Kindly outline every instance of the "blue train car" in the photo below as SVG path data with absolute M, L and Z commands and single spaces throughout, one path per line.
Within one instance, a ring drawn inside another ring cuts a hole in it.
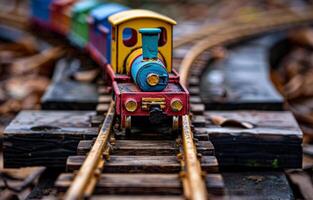
M 90 53 L 94 59 L 103 64 L 110 63 L 111 55 L 111 29 L 111 25 L 108 21 L 109 16 L 110 16 L 121 11 L 128 10 L 128 8 L 119 4 L 110 3 L 98 7 L 90 12 L 90 15 L 88 20 L 89 26 L 89 42 L 87 46 Z
M 43 26 L 49 26 L 50 20 L 50 12 L 49 8 L 51 4 L 54 0 L 31 0 L 30 4 L 31 10 L 31 18 L 32 22 Z

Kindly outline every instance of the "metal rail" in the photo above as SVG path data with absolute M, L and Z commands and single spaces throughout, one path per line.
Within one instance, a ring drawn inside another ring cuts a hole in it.
M 186 199 L 193 200 L 204 200 L 208 199 L 208 193 L 206 187 L 205 180 L 204 180 L 200 162 L 198 159 L 196 146 L 195 146 L 191 129 L 190 123 L 190 119 L 188 115 L 184 115 L 182 119 L 182 132 L 183 154 L 182 165 L 183 169 L 182 176 L 184 192 Z
M 188 51 L 183 60 L 180 67 L 180 78 L 183 85 L 187 86 L 187 82 L 189 74 L 192 64 L 204 51 L 209 49 L 217 45 L 223 44 L 227 42 L 236 40 L 253 35 L 262 33 L 294 24 L 298 24 L 305 23 L 313 21 L 313 9 L 311 8 L 298 15 L 288 13 L 280 16 L 273 19 L 273 15 L 268 15 L 258 20 L 253 21 L 253 23 L 237 24 L 226 29 L 220 31 L 219 34 L 214 35 L 210 35 L 199 41 Z
M 74 200 L 83 199 L 91 195 L 104 166 L 105 159 L 103 157 L 104 152 L 106 151 L 109 140 L 115 112 L 115 103 L 116 102 L 112 101 L 106 116 L 99 133 L 95 142 L 92 148 L 83 164 L 75 177 L 73 182 L 67 192 L 64 199 L 69 200 Z

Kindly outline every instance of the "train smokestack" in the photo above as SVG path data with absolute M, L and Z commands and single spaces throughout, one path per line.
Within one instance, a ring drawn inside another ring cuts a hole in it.
M 161 31 L 159 28 L 143 28 L 138 31 L 142 34 L 142 46 L 143 56 L 143 60 L 157 60 L 158 56 L 158 43 L 159 35 Z

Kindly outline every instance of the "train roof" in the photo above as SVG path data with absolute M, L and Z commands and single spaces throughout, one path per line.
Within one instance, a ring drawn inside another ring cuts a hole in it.
M 100 21 L 107 18 L 113 14 L 115 14 L 117 12 L 122 11 L 128 9 L 128 8 L 122 5 L 114 3 L 108 3 L 110 4 L 105 4 L 98 7 L 92 11 L 91 10 L 90 16 L 94 19 L 98 21 Z
M 129 10 L 117 13 L 109 17 L 109 20 L 111 24 L 115 26 L 125 22 L 131 20 L 138 18 L 147 18 L 158 19 L 162 21 L 164 21 L 170 24 L 175 25 L 176 23 L 176 21 L 168 17 L 157 13 L 149 10 L 137 9 L 132 9 L 134 10 Z
M 72 11 L 75 13 L 83 12 L 87 11 L 91 9 L 97 5 L 101 3 L 100 2 L 96 0 L 91 0 L 89 1 L 82 1 L 77 3 L 73 6 Z
M 53 0 L 51 6 L 52 9 L 61 9 L 67 6 L 74 4 L 76 0 Z

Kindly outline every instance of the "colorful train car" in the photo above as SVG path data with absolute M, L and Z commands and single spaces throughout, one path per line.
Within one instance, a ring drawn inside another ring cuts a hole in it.
M 68 34 L 69 39 L 72 43 L 80 48 L 84 48 L 89 40 L 88 31 L 89 33 L 88 28 L 87 17 L 89 16 L 89 12 L 98 7 L 101 3 L 98 1 L 93 0 L 95 1 L 84 1 L 76 3 L 72 8 L 71 13 L 71 22 L 70 27 L 71 25 L 69 36 Z
M 112 29 L 111 25 L 108 20 L 111 15 L 128 9 L 128 8 L 119 4 L 109 3 L 110 4 L 105 4 L 98 7 L 91 12 L 88 19 L 89 25 L 89 42 L 87 47 L 92 57 L 96 60 L 103 65 L 111 62 L 111 35 Z
M 158 13 L 146 10 L 130 10 L 126 7 L 115 3 L 101 3 L 95 1 L 55 0 L 51 1 L 45 0 L 32 0 L 32 6 L 33 10 L 42 7 L 46 9 L 42 13 L 34 11 L 32 18 L 35 21 L 44 21 L 49 28 L 66 36 L 72 43 L 81 48 L 87 48 L 91 56 L 103 69 L 108 76 L 113 89 L 113 97 L 116 103 L 116 114 L 119 119 L 121 128 L 126 129 L 130 129 L 134 126 L 150 125 L 165 126 L 177 129 L 181 122 L 181 116 L 189 113 L 189 92 L 179 83 L 179 76 L 172 66 L 173 36 L 173 27 L 176 23 L 174 20 Z
M 50 28 L 54 31 L 62 35 L 67 36 L 67 33 L 68 35 L 70 29 L 71 15 L 71 10 L 77 0 L 53 0 L 49 8 L 50 10 Z
M 53 0 L 31 0 L 30 4 L 31 8 L 31 19 L 30 19 L 32 23 L 38 26 L 44 27 L 45 28 L 49 28 L 50 24 L 50 10 L 49 8 Z

